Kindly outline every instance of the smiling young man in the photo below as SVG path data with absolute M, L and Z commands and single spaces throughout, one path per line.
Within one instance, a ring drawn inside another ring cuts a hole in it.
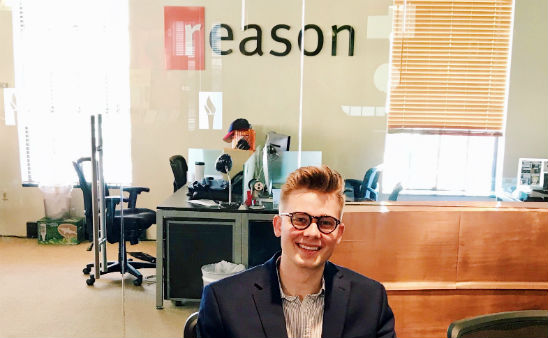
M 341 241 L 345 227 L 340 221 L 344 203 L 344 182 L 340 175 L 326 166 L 318 167 L 303 167 L 290 174 L 282 189 L 279 215 L 275 216 L 273 222 L 274 234 L 281 239 L 282 250 L 264 264 L 239 274 L 208 285 L 204 288 L 198 320 L 198 329 L 200 337 L 396 337 L 394 329 L 394 316 L 388 304 L 385 288 L 379 283 L 348 269 L 335 265 L 328 261 L 335 248 Z

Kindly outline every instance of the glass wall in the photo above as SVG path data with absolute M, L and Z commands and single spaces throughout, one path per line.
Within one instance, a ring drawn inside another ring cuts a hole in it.
M 459 186 L 448 172 L 467 170 L 458 159 L 468 156 L 468 152 L 446 152 L 438 158 L 448 159 L 426 174 L 420 167 L 410 166 L 414 173 L 409 180 L 390 179 L 388 165 L 401 165 L 403 155 L 395 156 L 396 162 L 386 158 L 387 144 L 398 150 L 408 141 L 387 140 L 387 122 L 393 6 L 392 0 L 295 1 L 285 0 L 269 3 L 258 1 L 127 1 L 128 53 L 129 121 L 123 123 L 105 120 L 107 130 L 118 130 L 105 139 L 105 152 L 123 148 L 124 157 L 132 159 L 130 164 L 114 155 L 105 158 L 111 168 L 124 168 L 129 171 L 130 183 L 120 179 L 108 183 L 147 187 L 151 190 L 138 195 L 137 206 L 154 210 L 172 194 L 174 178 L 169 158 L 181 154 L 188 162 L 190 179 L 197 175 L 191 148 L 233 153 L 233 175 L 240 171 L 251 152 L 229 150 L 233 145 L 223 140 L 234 120 L 246 118 L 255 132 L 255 146 L 259 150 L 270 131 L 290 136 L 290 151 L 321 151 L 321 162 L 338 170 L 344 178 L 361 181 L 369 168 L 377 168 L 380 174 L 377 201 L 386 201 L 397 183 L 419 185 L 440 174 L 442 185 L 450 188 Z M 133 285 L 134 278 L 126 273 L 123 282 L 118 272 L 105 275 L 90 288 L 81 270 L 94 259 L 87 240 L 76 246 L 36 245 L 37 238 L 27 239 L 27 223 L 35 222 L 44 216 L 43 194 L 36 185 L 23 187 L 26 155 L 21 153 L 25 130 L 20 130 L 19 110 L 11 109 L 8 90 L 0 95 L 8 103 L 0 106 L 0 147 L 4 165 L 0 171 L 0 283 L 19 296 L 0 302 L 0 312 L 12 314 L 0 319 L 0 327 L 8 327 L 7 335 L 19 336 L 35 334 L 73 336 L 180 336 L 186 316 L 197 309 L 198 303 L 175 304 L 166 300 L 163 311 L 155 308 L 156 288 L 153 269 L 144 269 L 142 286 Z M 493 156 L 488 180 L 498 179 L 500 187 L 509 195 L 518 184 L 518 159 L 523 158 L 548 158 L 548 26 L 548 5 L 546 1 L 516 1 L 505 131 L 496 143 L 478 146 L 466 141 L 466 146 L 476 151 L 470 158 L 479 163 L 488 155 Z M 18 87 L 16 70 L 21 62 L 14 53 L 13 2 L 0 1 L 0 87 Z M 419 191 L 405 187 L 398 200 L 497 200 L 488 194 L 460 196 L 450 189 L 445 195 Z M 128 245 L 127 252 L 141 252 L 156 256 L 156 225 L 152 225 L 136 246 Z M 71 197 L 71 214 L 84 217 L 85 203 L 81 189 L 74 187 Z M 70 132 L 72 137 L 90 140 L 89 126 L 83 123 Z M 39 262 L 39 268 L 29 273 L 18 264 L 21 259 Z M 63 332 L 50 325 L 59 315 L 70 319 Z M 107 249 L 110 260 L 117 260 L 118 245 L 110 242 Z M 416 140 L 411 148 L 433 148 L 431 140 Z M 427 152 L 418 152 L 420 163 L 433 163 Z M 13 319 L 28 320 L 29 325 L 8 326 Z M 93 101 L 95 97 L 82 89 L 80 100 Z M 465 147 L 445 138 L 436 142 L 450 146 Z M 51 147 L 52 152 L 69 147 L 69 141 Z M 209 167 L 205 171 L 220 178 L 228 178 Z M 74 155 L 74 159 L 91 156 L 88 150 Z M 77 112 L 113 114 L 113 110 Z M 62 168 L 74 171 L 69 160 Z M 110 194 L 118 196 L 119 190 L 113 189 Z M 8 277 L 24 274 L 24 279 Z M 303 47 L 299 41 L 304 30 Z
M 303 74 L 303 150 L 322 150 L 323 162 L 339 171 L 345 179 L 355 179 L 361 181 L 369 168 L 376 167 L 382 170 L 386 129 L 386 96 L 388 89 L 388 80 L 392 10 L 392 1 L 346 1 L 334 3 L 327 1 L 307 1 L 305 9 L 305 21 L 308 26 L 305 42 L 306 51 L 320 50 L 317 55 L 304 57 L 302 70 Z M 319 50 L 322 41 L 324 46 Z

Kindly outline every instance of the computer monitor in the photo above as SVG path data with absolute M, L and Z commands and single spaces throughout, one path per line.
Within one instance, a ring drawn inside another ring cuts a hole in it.
M 285 151 L 289 151 L 290 147 L 290 136 L 282 134 L 280 134 L 272 131 L 267 133 L 266 139 L 265 146 L 271 145 L 273 147 L 278 151 L 278 150 Z
M 269 175 L 270 185 L 275 188 L 280 188 L 282 184 L 284 184 L 289 174 L 298 168 L 299 168 L 299 151 L 288 151 L 286 152 L 281 152 L 279 157 L 268 160 L 269 170 Z M 309 166 L 321 166 L 322 162 L 322 151 L 301 151 L 300 156 L 300 167 Z
M 280 188 L 282 184 L 286 181 L 287 177 L 290 173 L 298 168 L 299 156 L 299 151 L 284 151 L 280 152 L 279 156 L 269 156 L 268 152 L 263 150 L 254 152 L 244 165 L 244 199 L 249 189 L 248 184 L 251 179 L 256 179 L 264 183 L 268 193 L 270 194 L 272 188 Z M 320 166 L 322 163 L 322 151 L 301 151 L 301 166 Z

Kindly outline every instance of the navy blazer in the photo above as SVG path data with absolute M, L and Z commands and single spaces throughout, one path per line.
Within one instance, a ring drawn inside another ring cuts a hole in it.
M 276 269 L 276 261 L 282 252 L 279 252 L 263 264 L 241 273 L 210 284 L 204 288 L 198 316 L 198 336 L 207 338 L 240 337 L 287 337 L 286 327 Z M 396 337 L 394 329 L 394 316 L 388 304 L 386 292 L 382 284 L 350 270 L 327 261 L 324 271 L 325 287 L 325 299 L 323 320 L 322 337 Z

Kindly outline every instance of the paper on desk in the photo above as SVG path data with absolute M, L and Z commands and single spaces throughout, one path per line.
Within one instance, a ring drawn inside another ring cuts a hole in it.
M 201 199 L 197 200 L 188 200 L 188 203 L 191 204 L 204 207 L 219 207 L 219 205 L 216 201 L 212 200 L 204 199 Z

